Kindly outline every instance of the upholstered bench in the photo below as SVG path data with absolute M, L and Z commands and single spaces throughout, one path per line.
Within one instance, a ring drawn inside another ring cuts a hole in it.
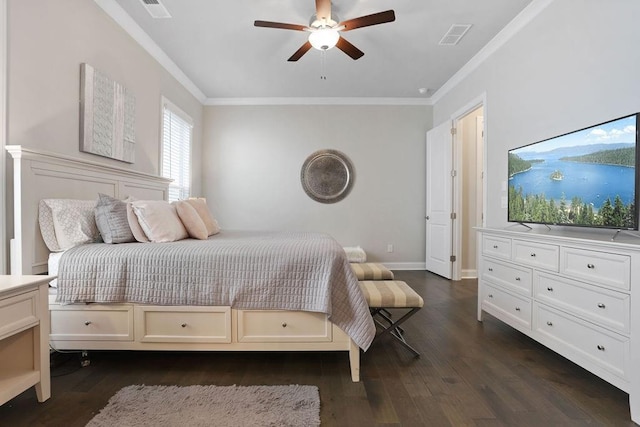
M 359 281 L 366 280 L 393 280 L 394 276 L 393 272 L 388 269 L 383 265 L 379 263 L 350 263 L 351 267 Z
M 423 298 L 403 281 L 391 280 L 367 280 L 358 282 L 370 308 L 374 321 L 383 330 L 375 337 L 374 341 L 388 333 L 397 339 L 404 346 L 418 356 L 420 353 L 407 343 L 404 337 L 404 331 L 399 326 L 416 313 L 424 304 Z M 387 310 L 392 309 L 406 309 L 410 310 L 397 320 L 393 321 Z

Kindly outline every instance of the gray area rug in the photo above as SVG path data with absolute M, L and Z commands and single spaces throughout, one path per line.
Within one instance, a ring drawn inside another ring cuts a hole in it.
M 110 399 L 108 403 L 86 426 L 90 427 L 175 426 L 320 426 L 320 405 L 319 392 L 316 386 L 291 385 L 271 386 L 156 386 L 135 385 L 122 388 Z

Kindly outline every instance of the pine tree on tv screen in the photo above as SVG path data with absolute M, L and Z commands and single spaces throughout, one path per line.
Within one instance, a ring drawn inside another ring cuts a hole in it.
M 637 229 L 636 198 L 636 114 L 509 151 L 508 158 L 508 212 L 510 222 L 535 223 L 628 229 Z

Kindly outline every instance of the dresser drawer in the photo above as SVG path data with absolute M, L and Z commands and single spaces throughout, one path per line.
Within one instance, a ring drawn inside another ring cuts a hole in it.
M 557 272 L 559 267 L 559 246 L 549 244 L 535 243 L 514 239 L 512 244 L 513 246 L 513 260 L 530 266 L 546 269 Z
M 523 297 L 517 296 L 485 282 L 482 287 L 483 291 L 482 300 L 482 308 L 504 321 L 512 325 L 517 325 L 525 329 L 531 329 L 531 300 Z
M 157 306 L 136 306 L 135 312 L 137 341 L 144 342 L 164 342 L 227 343 L 231 343 L 231 307 Z
M 608 290 L 558 276 L 545 273 L 538 273 L 535 288 L 535 298 L 555 306 L 603 326 L 614 329 L 619 332 L 628 334 L 630 330 L 630 296 L 624 293 Z
M 324 313 L 296 311 L 264 310 L 237 310 L 237 332 L 238 342 L 328 342 L 332 340 L 332 324 Z
M 482 251 L 484 255 L 491 256 L 508 260 L 511 258 L 511 239 L 492 236 L 483 235 L 483 247 Z
M 96 304 L 78 306 L 53 304 L 50 308 L 51 328 L 50 338 L 53 342 L 57 340 L 66 341 L 83 340 L 90 341 L 94 340 L 133 341 L 133 305 L 120 305 L 112 306 Z
M 31 291 L 4 299 L 0 301 L 0 338 L 4 338 L 31 326 L 35 325 L 39 322 L 37 312 L 37 297 L 38 293 L 35 291 Z
M 630 256 L 621 254 L 607 253 L 581 249 L 563 247 L 561 254 L 561 272 L 569 276 L 580 279 L 587 280 L 595 284 L 608 286 L 626 290 L 630 290 L 630 281 L 631 261 Z
M 585 359 L 605 370 L 623 379 L 628 379 L 627 369 L 629 350 L 629 339 L 625 337 L 612 332 L 608 332 L 594 325 L 548 307 L 538 303 L 536 307 L 536 317 L 535 331 L 543 335 L 546 339 L 551 341 L 550 347 L 569 357 L 573 356 Z
M 532 270 L 514 265 L 500 262 L 484 258 L 483 265 L 482 277 L 486 280 L 527 296 L 531 296 L 532 288 Z

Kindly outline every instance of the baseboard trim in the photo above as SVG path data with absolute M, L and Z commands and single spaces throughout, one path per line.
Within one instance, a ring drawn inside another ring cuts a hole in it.
M 415 262 L 383 262 L 382 264 L 386 267 L 391 270 L 425 270 L 425 263 Z
M 468 270 L 463 269 L 461 272 L 462 279 L 475 279 L 478 277 L 477 270 L 475 269 L 466 269 Z

